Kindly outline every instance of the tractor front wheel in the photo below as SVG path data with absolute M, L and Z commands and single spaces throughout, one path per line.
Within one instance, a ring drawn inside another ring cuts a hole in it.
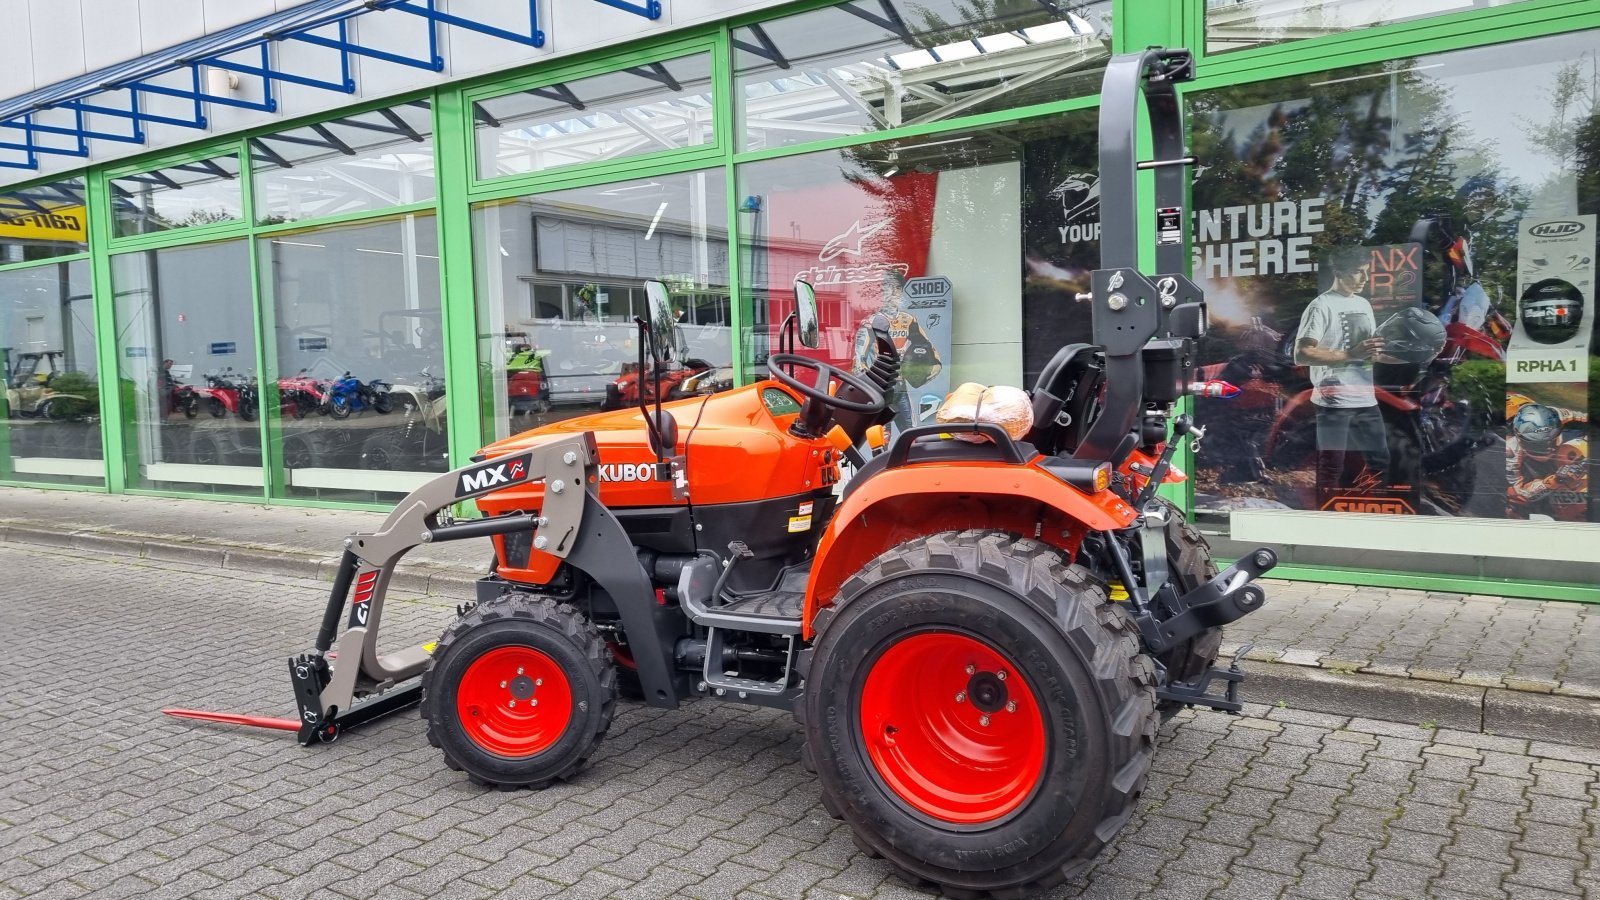
M 449 768 L 464 771 L 473 782 L 504 789 L 547 787 L 555 779 L 567 779 L 581 769 L 612 722 L 616 695 L 616 673 L 600 632 L 576 609 L 545 597 L 513 592 L 478 605 L 447 628 L 423 677 L 422 717 L 427 721 L 429 744 L 442 750 Z
M 1065 565 L 1054 550 L 1038 542 L 970 530 L 918 539 L 883 553 L 847 583 L 836 606 L 819 613 L 800 712 L 806 732 L 805 759 L 818 773 L 826 807 L 846 819 L 861 846 L 918 879 L 937 883 L 950 896 L 1033 897 L 1070 877 L 1096 855 L 1131 815 L 1150 768 L 1157 725 L 1153 662 L 1141 653 L 1135 625 L 1083 568 Z

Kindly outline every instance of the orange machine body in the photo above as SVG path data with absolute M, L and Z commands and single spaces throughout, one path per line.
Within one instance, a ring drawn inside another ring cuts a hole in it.
M 566 435 L 592 431 L 599 451 L 599 498 L 612 510 L 650 509 L 744 503 L 816 493 L 838 482 L 838 452 L 826 438 L 806 439 L 788 433 L 801 402 L 774 382 L 766 381 L 735 390 L 664 404 L 663 408 L 678 424 L 677 454 L 684 454 L 689 483 L 688 497 L 676 496 L 671 481 L 658 478 L 655 453 L 650 448 L 645 420 L 637 408 L 586 415 L 551 424 L 489 445 L 482 452 L 487 459 L 505 455 Z M 488 516 L 542 509 L 545 483 L 532 482 L 485 495 L 476 504 Z M 525 567 L 507 567 L 501 538 L 495 539 L 502 553 L 500 575 L 508 580 L 541 584 L 554 576 L 559 559 L 533 550 Z

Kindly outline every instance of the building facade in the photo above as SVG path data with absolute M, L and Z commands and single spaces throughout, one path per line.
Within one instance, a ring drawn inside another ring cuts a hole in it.
M 1281 547 L 1287 577 L 1600 601 L 1600 485 L 1590 452 L 1600 370 L 1596 286 L 1600 201 L 1600 7 L 1590 0 L 1322 0 L 735 2 L 731 0 L 386 0 L 376 3 L 29 1 L 0 75 L 0 348 L 7 386 L 0 426 L 0 484 L 379 508 L 500 436 L 640 398 L 634 326 L 649 278 L 667 282 L 680 316 L 681 344 L 661 389 L 671 400 L 758 380 L 796 276 L 813 282 L 822 303 L 823 355 L 846 363 L 865 317 L 889 312 L 906 357 L 899 420 L 921 422 L 956 383 L 1030 385 L 1058 346 L 1087 337 L 1088 312 L 1076 299 L 1098 259 L 1100 203 L 1097 167 L 1097 90 L 1110 55 L 1155 44 L 1192 48 L 1199 77 L 1182 89 L 1197 166 L 1189 210 L 1139 210 L 1144 231 L 1182 233 L 1213 314 L 1201 371 L 1240 393 L 1191 401 L 1205 434 L 1181 499 L 1222 556 L 1250 541 Z

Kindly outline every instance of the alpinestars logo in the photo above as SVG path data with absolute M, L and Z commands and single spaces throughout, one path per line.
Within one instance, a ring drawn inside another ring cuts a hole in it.
M 855 220 L 844 232 L 828 240 L 818 255 L 819 262 L 828 262 L 844 254 L 859 258 L 863 251 L 861 246 L 875 234 L 892 224 L 893 219 L 889 218 L 863 228 L 859 219 Z
M 516 457 L 500 460 L 463 471 L 459 476 L 455 496 L 462 497 L 480 493 L 490 488 L 509 485 L 528 480 L 531 454 L 523 454 Z

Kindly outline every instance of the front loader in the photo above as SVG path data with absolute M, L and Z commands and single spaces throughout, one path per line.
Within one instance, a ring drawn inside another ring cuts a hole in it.
M 1101 107 L 1102 264 L 1092 277 L 1093 342 L 1062 347 L 1031 391 L 1033 426 L 1019 438 L 987 421 L 908 428 L 875 453 L 867 436 L 891 421 L 900 361 L 884 320 L 874 323 L 875 355 L 855 372 L 795 352 L 818 344 L 815 292 L 801 281 L 764 381 L 714 395 L 650 403 L 551 424 L 486 447 L 471 465 L 440 476 L 407 497 L 376 533 L 351 535 L 314 649 L 289 661 L 299 717 L 267 720 L 177 712 L 295 730 L 304 744 L 335 739 L 343 728 L 419 701 L 429 737 L 451 768 L 484 785 L 541 787 L 576 775 L 608 729 L 619 695 L 667 709 L 696 697 L 790 710 L 804 727 L 803 763 L 817 775 L 825 808 L 850 826 L 860 847 L 954 896 L 1032 897 L 1084 867 L 1131 816 L 1149 771 L 1159 721 L 1186 704 L 1237 712 L 1240 671 L 1215 663 L 1221 627 L 1262 606 L 1264 593 L 1254 580 L 1277 564 L 1271 549 L 1256 549 L 1219 574 L 1203 541 L 1156 489 L 1184 478 L 1171 462 L 1182 440 L 1202 434 L 1175 406 L 1189 390 L 1196 344 L 1207 328 L 1204 297 L 1183 274 L 1187 155 L 1175 85 L 1194 75 L 1188 51 L 1152 49 L 1111 60 Z M 381 656 L 375 643 L 388 580 L 403 553 L 422 542 L 484 537 L 494 541 L 495 566 L 436 644 Z M 664 285 L 649 284 L 650 319 L 640 319 L 640 379 L 669 373 L 675 318 Z M 1138 170 L 1154 169 L 1155 275 L 1138 269 Z M 1142 94 L 1156 158 L 1139 162 L 1133 149 Z M 454 522 L 447 511 L 472 500 L 484 518 Z

